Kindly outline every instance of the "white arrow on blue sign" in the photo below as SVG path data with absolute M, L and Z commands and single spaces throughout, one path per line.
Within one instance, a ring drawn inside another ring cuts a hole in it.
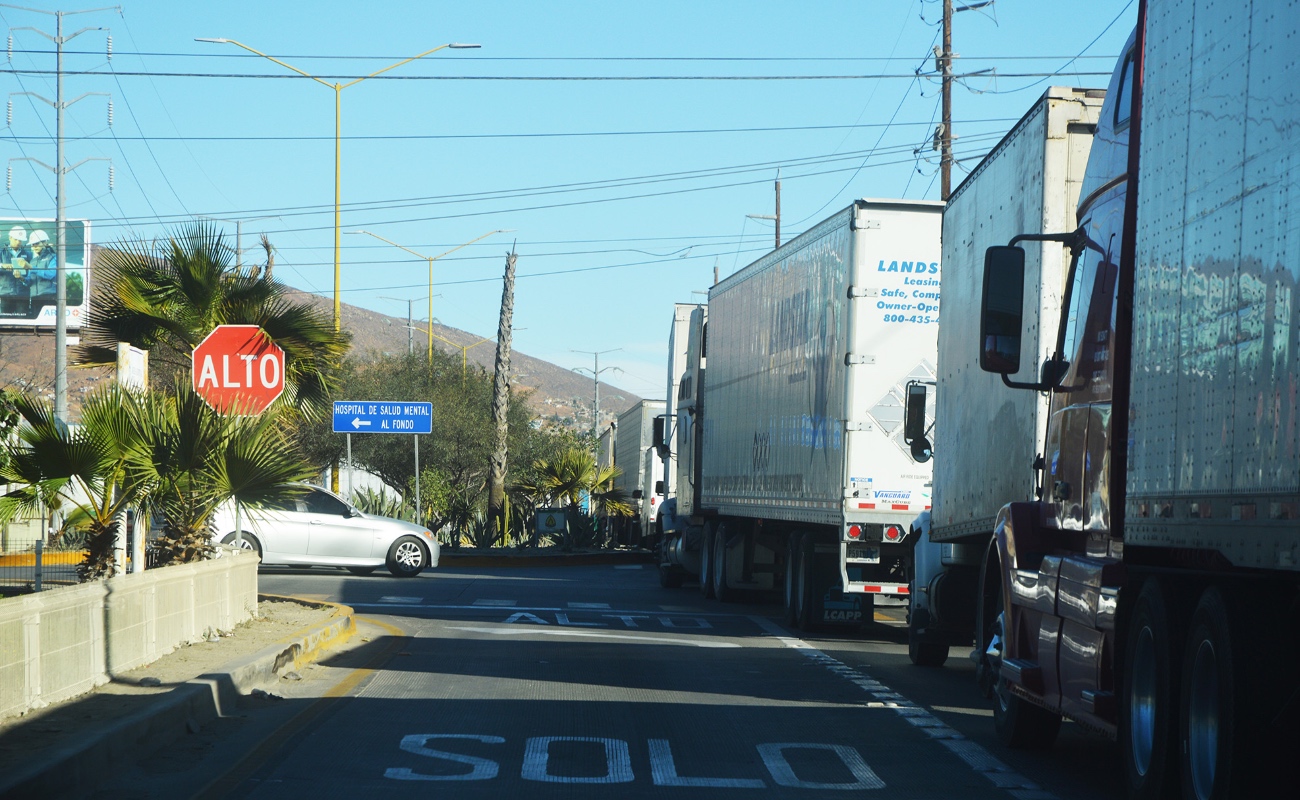
M 333 433 L 344 433 L 430 434 L 432 430 L 432 404 L 427 402 L 384 401 L 333 401 Z

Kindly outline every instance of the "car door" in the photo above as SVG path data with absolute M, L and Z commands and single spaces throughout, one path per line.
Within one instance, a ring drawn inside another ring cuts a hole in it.
M 300 513 L 300 501 L 293 499 L 274 501 L 265 507 L 254 509 L 244 509 L 241 513 L 241 527 L 246 531 L 252 532 L 261 544 L 264 562 L 294 559 L 300 559 L 306 555 L 308 544 L 308 530 L 304 515 Z M 232 532 L 234 523 L 234 512 L 227 512 Z
M 373 532 L 365 517 L 360 515 L 354 516 L 350 508 L 343 500 L 323 490 L 313 489 L 303 498 L 309 529 L 308 554 L 315 559 L 348 559 L 367 558 L 372 555 Z

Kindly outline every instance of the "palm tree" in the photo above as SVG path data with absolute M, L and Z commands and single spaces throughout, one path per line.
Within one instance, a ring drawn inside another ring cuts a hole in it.
M 582 448 L 569 448 L 553 459 L 536 461 L 533 466 L 534 478 L 516 485 L 515 490 L 540 499 L 546 504 L 557 503 L 565 507 L 570 517 L 570 532 L 566 546 L 573 545 L 573 530 L 581 523 L 575 513 L 584 493 L 590 498 L 590 514 L 593 519 L 606 515 L 627 516 L 634 514 L 635 510 L 622 490 L 613 487 L 613 480 L 623 473 L 617 466 L 598 466 L 594 454 Z
M 157 545 L 161 563 L 182 563 L 202 559 L 212 552 L 210 521 L 217 509 L 230 500 L 243 507 L 259 508 L 302 493 L 295 483 L 308 479 L 314 471 L 288 442 L 274 410 L 257 417 L 225 416 L 213 410 L 185 383 L 178 383 L 176 394 L 149 405 L 143 438 L 150 457 L 140 465 L 143 481 L 153 487 L 144 504 L 147 511 L 163 518 L 163 529 Z
M 285 392 L 280 401 L 314 418 L 329 408 L 335 371 L 349 346 L 347 336 L 335 330 L 330 316 L 306 303 L 291 301 L 289 289 L 258 270 L 240 270 L 233 262 L 233 252 L 216 228 L 204 222 L 185 226 L 162 242 L 124 242 L 98 253 L 95 262 L 95 293 L 77 357 L 85 364 L 114 364 L 119 341 L 150 351 L 151 373 L 164 381 L 190 372 L 192 349 L 219 324 L 253 324 L 261 326 L 286 353 Z
M 91 396 L 83 407 L 83 423 L 74 430 L 56 418 L 49 404 L 23 394 L 15 397 L 12 404 L 21 419 L 16 436 L 5 440 L 6 458 L 0 468 L 0 480 L 19 487 L 0 497 L 0 521 L 9 521 L 18 515 L 37 516 L 42 508 L 71 506 L 74 514 L 84 521 L 87 533 L 87 556 L 77 568 L 81 581 L 92 580 L 111 575 L 115 567 L 114 547 L 120 518 L 146 495 L 152 486 L 147 472 L 138 468 L 148 458 L 139 423 L 147 396 L 114 385 Z

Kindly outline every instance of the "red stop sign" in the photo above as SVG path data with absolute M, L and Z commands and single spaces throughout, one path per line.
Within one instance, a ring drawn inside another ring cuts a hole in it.
M 212 408 L 221 413 L 262 414 L 284 391 L 285 353 L 258 325 L 220 325 L 195 347 L 192 356 L 193 388 Z

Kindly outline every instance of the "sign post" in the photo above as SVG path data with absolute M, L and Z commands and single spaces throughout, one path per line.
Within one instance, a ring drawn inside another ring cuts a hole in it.
M 333 432 L 347 434 L 349 470 L 351 476 L 350 435 L 356 433 L 412 434 L 413 438 L 415 473 L 415 507 L 418 522 L 420 502 L 418 435 L 432 433 L 432 402 L 380 401 L 333 401 Z

